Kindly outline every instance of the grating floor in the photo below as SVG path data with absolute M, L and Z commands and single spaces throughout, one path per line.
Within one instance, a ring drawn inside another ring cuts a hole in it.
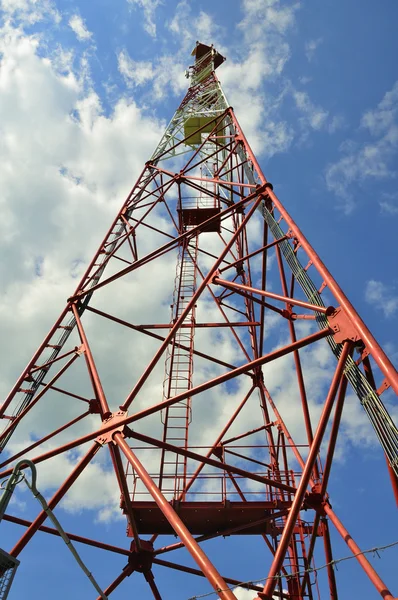
M 17 568 L 19 564 L 19 561 L 4 551 L 0 549 L 0 600 L 5 600 L 7 597 L 10 590 L 15 573 Z

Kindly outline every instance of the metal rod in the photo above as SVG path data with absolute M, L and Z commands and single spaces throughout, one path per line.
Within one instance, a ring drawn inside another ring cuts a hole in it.
M 53 496 L 47 504 L 52 511 L 62 499 L 81 473 L 90 462 L 98 451 L 100 447 L 97 443 L 94 443 L 85 455 L 79 462 L 68 477 Z M 12 556 L 17 557 L 45 520 L 47 516 L 46 512 L 42 510 L 10 552 Z
M 129 447 L 120 432 L 114 434 L 113 438 L 135 470 L 143 483 L 176 533 L 184 543 L 185 546 L 214 589 L 222 600 L 237 600 L 235 595 L 228 588 L 227 584 L 217 570 L 197 543 L 171 505 L 166 499 L 136 456 Z
M 90 546 L 101 549 L 124 556 L 130 556 L 130 550 L 118 547 L 102 542 L 68 532 L 66 532 L 69 538 L 74 541 Z M 7 514 L 4 514 L 3 520 L 26 527 L 30 527 L 33 523 L 31 521 Z M 37 530 L 41 532 L 60 537 L 60 533 L 57 529 L 42 525 Z
M 231 379 L 246 372 L 250 371 L 254 368 L 270 362 L 288 354 L 294 350 L 301 348 L 326 337 L 331 334 L 331 330 L 325 329 L 314 333 L 304 338 L 293 344 L 280 348 L 265 356 L 259 358 L 207 382 L 192 388 L 188 391 L 163 401 L 118 421 L 118 427 L 132 423 L 161 410 L 186 398 L 188 395 L 193 396 Z M 45 460 L 74 448 L 101 435 L 111 431 L 116 427 L 112 422 L 108 424 L 104 424 L 102 428 L 84 435 L 55 449 L 49 451 L 37 457 L 30 459 L 36 464 Z M 0 478 L 8 475 L 13 469 L 0 472 Z M 293 443 L 292 448 L 296 448 Z
M 325 504 L 324 509 L 327 515 L 356 558 L 363 569 L 383 599 L 384 600 L 396 600 L 386 585 L 379 576 L 364 554 L 363 556 L 359 547 L 332 509 L 329 504 Z
M 317 312 L 328 315 L 332 314 L 335 308 L 329 307 L 320 306 L 294 298 L 291 298 L 287 296 L 283 296 L 275 293 L 232 282 L 220 278 L 217 276 L 213 278 L 212 283 L 223 286 L 231 290 L 235 289 L 247 292 L 258 294 L 262 296 L 267 297 L 296 306 L 298 306 Z
M 261 195 L 257 194 L 252 198 L 253 204 L 245 217 L 241 225 L 223 250 L 220 255 L 199 286 L 174 324 L 169 333 L 142 375 L 130 393 L 121 407 L 122 410 L 126 410 L 134 399 L 152 372 L 159 359 L 163 354 L 166 348 L 198 299 L 208 284 L 212 279 L 214 274 L 227 254 L 241 230 L 251 218 L 262 199 Z M 194 231 L 195 228 L 190 231 Z
M 87 366 L 95 395 L 99 401 L 101 409 L 101 415 L 103 420 L 109 417 L 111 413 L 99 376 L 91 350 L 82 324 L 76 304 L 72 304 L 72 309 L 76 322 L 80 338 L 85 350 L 84 355 L 86 360 Z
M 299 241 L 301 245 L 314 265 L 341 307 L 345 312 L 357 330 L 361 338 L 381 370 L 388 380 L 396 393 L 398 395 L 398 373 L 385 353 L 360 317 L 351 303 L 341 289 L 324 264 L 280 201 L 272 189 L 269 189 L 269 198 L 281 214 L 292 233 Z M 250 146 L 237 120 L 232 108 L 230 108 L 228 114 L 238 129 L 240 138 L 251 161 L 258 174 L 262 184 L 268 183 Z
M 263 484 L 282 489 L 291 493 L 295 493 L 296 488 L 278 482 L 232 465 L 227 464 L 193 452 L 180 447 L 175 446 L 164 441 L 153 438 L 128 429 L 127 435 L 150 445 L 176 453 L 212 466 L 216 468 L 230 472 Z
M 302 504 L 303 500 L 320 447 L 328 422 L 336 394 L 345 366 L 346 360 L 353 343 L 348 341 L 344 344 L 332 382 L 329 391 L 310 450 L 289 514 L 285 524 L 281 538 L 268 574 L 269 578 L 264 587 L 263 594 L 266 599 L 271 599 L 277 581 L 275 577 L 280 571 Z

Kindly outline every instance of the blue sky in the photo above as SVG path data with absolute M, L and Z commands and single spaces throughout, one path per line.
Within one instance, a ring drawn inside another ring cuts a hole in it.
M 227 0 L 197 2 L 166 0 L 81 0 L 0 0 L 0 171 L 2 219 L 0 226 L 1 266 L 0 327 L 7 344 L 2 350 L 1 392 L 6 394 L 35 347 L 58 314 L 107 227 L 185 93 L 187 82 L 183 75 L 196 39 L 214 44 L 228 59 L 217 73 L 228 98 L 276 192 L 392 359 L 397 361 L 398 278 L 396 265 L 398 118 L 397 23 L 398 5 L 392 0 L 376 3 L 366 0 L 287 2 L 276 0 Z M 331 487 L 332 505 L 362 548 L 387 544 L 396 540 L 396 513 L 383 458 L 374 437 L 354 410 Z M 95 596 L 58 540 L 39 534 L 21 557 L 21 566 L 9 599 L 25 598 L 74 597 L 78 600 Z M 113 519 L 107 511 L 109 499 L 88 500 L 103 473 L 100 469 L 58 514 L 64 528 L 127 547 L 124 521 Z M 336 573 L 343 600 L 356 596 L 367 598 L 379 597 L 353 560 L 345 562 Z M 155 579 L 167 598 L 185 599 L 210 590 L 204 581 L 181 577 L 178 590 L 172 575 L 158 566 Z M 126 563 L 123 558 L 85 549 L 81 551 L 96 576 L 105 587 Z M 372 560 L 394 593 L 398 591 L 396 547 Z M 249 559 L 242 573 L 250 580 L 264 575 L 259 542 L 243 547 Z M 149 588 L 136 574 L 111 596 L 117 600 L 132 594 L 145 598 Z M 20 531 L 2 522 L 2 547 L 9 550 Z M 229 553 L 242 553 L 242 540 L 234 540 L 220 559 L 220 572 L 228 570 Z M 38 508 L 24 495 L 14 507 L 29 518 Z M 347 547 L 333 534 L 335 558 L 349 554 Z M 51 472 L 42 476 L 42 490 L 51 490 Z

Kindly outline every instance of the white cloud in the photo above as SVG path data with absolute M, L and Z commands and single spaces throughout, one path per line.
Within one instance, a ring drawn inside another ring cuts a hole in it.
M 54 21 L 55 23 L 59 23 L 62 17 L 56 8 L 55 3 L 51 0 L 1 0 L 0 7 L 6 17 L 7 17 L 25 24 L 31 25 L 40 21 L 49 19 Z
M 215 21 L 210 14 L 202 10 L 198 14 L 194 14 L 192 8 L 192 4 L 185 0 L 181 0 L 177 5 L 173 17 L 165 24 L 170 32 L 175 36 L 179 43 L 180 47 L 180 52 L 188 56 L 188 52 L 192 51 L 197 41 L 207 44 L 214 44 L 217 49 L 221 52 L 223 46 L 219 43 L 222 32 L 222 29 Z
M 287 39 L 289 31 L 293 28 L 299 4 L 295 3 L 285 6 L 278 0 L 257 1 L 253 0 L 244 0 L 241 5 L 243 18 L 238 25 L 243 39 L 232 48 L 225 45 L 226 31 L 218 25 L 212 15 L 201 10 L 195 15 L 192 4 L 185 0 L 178 3 L 172 17 L 166 25 L 178 46 L 176 54 L 161 55 L 152 61 L 135 61 L 124 49 L 118 56 L 119 70 L 129 87 L 151 86 L 152 93 L 145 96 L 148 103 L 158 102 L 170 93 L 179 97 L 187 85 L 183 76 L 188 63 L 180 58 L 191 50 L 197 40 L 213 45 L 228 58 L 218 72 L 223 88 L 254 151 L 268 157 L 287 150 L 293 142 L 295 135 L 294 128 L 280 117 L 280 109 L 288 93 L 294 93 L 296 104 L 303 116 L 300 121 L 302 129 L 318 130 L 325 128 L 332 133 L 342 125 L 341 117 L 328 118 L 328 112 L 312 103 L 307 93 L 295 91 L 290 84 L 285 83 L 275 96 L 264 92 L 264 84 L 267 80 L 272 84 L 281 80 L 285 66 L 290 57 L 290 49 Z
M 309 40 L 309 41 L 305 43 L 305 53 L 307 58 L 310 63 L 314 57 L 316 51 L 319 46 L 323 41 L 322 37 L 317 39 Z
M 361 126 L 369 130 L 371 134 L 376 136 L 390 132 L 392 128 L 396 129 L 396 119 L 398 107 L 398 80 L 394 85 L 391 90 L 386 93 L 376 109 L 367 111 L 363 116 L 361 120 Z
M 234 588 L 233 592 L 237 599 L 240 600 L 254 600 L 257 596 L 256 592 L 240 587 L 236 587 L 238 588 Z
M 285 122 L 281 121 L 273 121 L 270 119 L 266 121 L 263 129 L 259 134 L 262 138 L 263 152 L 266 156 L 270 157 L 277 153 L 283 152 L 287 151 L 291 144 L 294 136 L 292 128 Z
M 118 56 L 118 69 L 128 85 L 132 87 L 138 87 L 154 79 L 155 75 L 153 64 L 148 61 L 135 61 L 128 55 L 127 51 L 121 51 Z
M 233 59 L 238 53 L 235 47 L 227 51 L 227 61 L 220 70 L 220 78 L 230 104 L 234 107 L 238 119 L 254 151 L 269 157 L 278 152 L 286 151 L 292 142 L 294 136 L 292 127 L 279 117 L 279 112 L 287 91 L 286 85 L 276 96 L 264 93 L 264 85 L 268 80 L 271 84 L 280 79 L 290 55 L 290 49 L 287 39 L 287 34 L 294 24 L 298 3 L 283 7 L 278 0 L 269 0 L 265 2 L 254 0 L 244 0 L 241 5 L 244 17 L 238 26 L 242 33 L 244 42 L 240 47 L 240 60 Z
M 347 154 L 336 162 L 328 166 L 325 174 L 327 187 L 344 201 L 343 208 L 347 214 L 351 212 L 355 206 L 352 191 L 354 185 L 360 185 L 369 179 L 378 180 L 394 178 L 396 174 L 394 162 L 396 158 L 398 145 L 398 82 L 396 82 L 390 91 L 388 91 L 376 109 L 367 111 L 361 119 L 361 130 L 368 133 L 367 140 L 357 144 L 349 139 L 340 149 Z M 388 210 L 390 205 L 380 203 L 382 209 Z
M 341 115 L 336 115 L 331 118 L 331 119 L 328 125 L 328 129 L 329 133 L 334 133 L 339 130 L 345 127 L 346 126 L 346 122 L 345 118 Z
M 299 7 L 298 2 L 285 6 L 278 0 L 241 0 L 242 12 L 246 15 L 240 25 L 244 31 L 247 39 L 261 39 L 264 35 L 264 31 L 275 32 L 281 34 L 285 34 L 289 28 L 293 26 L 295 19 L 295 13 Z
M 92 32 L 89 31 L 84 21 L 80 15 L 74 14 L 69 20 L 69 25 L 76 35 L 77 39 L 80 41 L 85 41 L 89 40 L 92 36 Z
M 297 108 L 303 115 L 302 120 L 303 126 L 308 126 L 315 130 L 320 130 L 325 126 L 329 113 L 325 110 L 318 106 L 314 105 L 312 101 L 311 101 L 307 92 L 299 91 L 293 91 L 293 97 Z
M 256 593 L 257 592 L 240 587 L 238 587 L 233 589 L 234 594 L 238 600 L 253 600 L 258 597 Z M 280 596 L 278 595 L 273 595 L 272 598 L 274 600 L 279 600 Z M 286 590 L 283 591 L 287 594 Z
M 380 207 L 382 213 L 389 215 L 398 215 L 398 193 L 383 193 L 379 202 Z
M 174 56 L 164 55 L 156 59 L 152 62 L 148 61 L 136 61 L 131 58 L 125 49 L 118 54 L 118 69 L 129 88 L 137 88 L 149 83 L 152 85 L 151 92 L 147 97 L 148 102 L 157 103 L 170 93 L 176 96 L 180 96 L 186 88 L 186 80 L 184 74 L 184 67 Z
M 2 363 L 7 366 L 0 381 L 1 391 L 7 392 L 22 360 L 29 357 L 44 331 L 48 329 L 76 283 L 75 278 L 87 264 L 98 243 L 99 231 L 105 231 L 131 184 L 156 145 L 166 123 L 145 113 L 135 102 L 119 97 L 110 113 L 106 115 L 99 97 L 92 87 L 88 71 L 74 72 L 72 55 L 65 48 L 42 59 L 39 38 L 8 28 L 1 38 L 0 111 L 4 118 L 0 148 L 0 183 L 3 190 L 0 249 L 9 259 L 1 264 L 3 288 L 0 298 L 0 319 L 7 348 L 3 348 Z M 270 154 L 288 148 L 294 134 L 286 124 L 275 117 L 282 96 L 269 100 L 267 114 L 263 110 L 262 82 L 280 75 L 289 53 L 285 40 L 277 37 L 274 55 L 260 44 L 249 48 L 244 62 L 225 65 L 226 85 L 245 130 L 258 146 Z M 85 324 L 93 334 L 93 349 L 108 393 L 115 407 L 129 391 L 132 382 L 145 368 L 157 346 L 115 331 L 107 324 L 85 315 Z M 111 290 L 98 296 L 98 307 L 114 307 L 121 318 L 149 322 L 162 316 L 166 323 L 169 315 L 168 281 L 175 275 L 172 262 L 167 255 L 164 260 L 152 264 L 150 278 L 145 270 L 120 285 L 118 296 L 114 298 Z M 102 450 L 97 459 L 66 498 L 64 507 L 70 511 L 82 509 L 86 506 L 99 512 L 98 519 L 112 518 L 117 494 Z M 122 52 L 118 63 L 122 74 L 136 86 L 152 81 L 158 99 L 167 92 L 178 93 L 186 84 L 179 63 L 171 56 L 164 56 L 153 63 L 138 63 Z M 204 398 L 195 400 L 193 409 L 205 402 L 207 407 L 192 439 L 213 430 L 216 436 L 248 382 L 239 380 L 232 391 L 222 389 L 223 405 L 220 410 L 219 391 L 213 390 Z M 298 410 L 293 412 L 290 400 L 297 391 L 291 360 L 286 358 L 265 369 L 266 377 L 282 409 L 288 415 L 294 436 L 302 430 Z M 19 430 L 23 441 L 31 441 L 62 420 L 76 416 L 76 404 L 60 403 L 55 393 L 35 410 L 36 419 Z M 323 352 L 318 349 L 302 350 L 301 356 L 311 392 L 310 402 L 315 417 L 320 409 L 316 401 L 331 370 Z M 76 451 L 40 468 L 40 480 L 46 489 L 55 486 L 70 472 L 80 455 Z M 196 340 L 212 353 L 220 343 L 224 360 L 231 361 L 243 359 L 226 332 L 217 337 Z M 286 32 L 294 17 L 275 2 L 273 7 L 274 32 L 278 37 Z M 161 384 L 150 382 L 132 410 L 138 410 L 161 399 Z M 81 361 L 66 383 L 80 387 L 92 395 Z M 195 371 L 196 382 L 218 374 L 220 369 L 201 365 Z M 98 425 L 94 416 L 72 431 L 77 435 Z M 253 409 L 239 425 L 257 425 L 257 413 Z M 140 251 L 143 255 L 152 239 L 149 234 L 141 242 Z M 251 2 L 249 7 L 254 20 L 256 3 L 261 17 L 263 4 Z M 273 332 L 277 322 L 276 318 L 267 320 L 267 333 Z M 156 373 L 160 382 L 163 376 L 162 362 Z M 150 431 L 159 431 L 160 420 L 156 414 L 156 424 Z M 102 497 L 97 488 L 100 478 L 104 483 Z M 220 318 L 213 303 L 214 321 Z M 212 310 L 206 306 L 205 313 L 208 318 Z M 15 440 L 15 449 L 23 442 Z M 251 115 L 245 109 L 250 103 Z M 54 405 L 63 410 L 53 411 Z
M 156 28 L 155 17 L 156 9 L 162 4 L 162 0 L 127 0 L 129 4 L 138 7 L 142 9 L 144 14 L 144 29 L 151 37 L 156 38 Z
M 381 281 L 373 280 L 369 280 L 366 285 L 365 294 L 365 300 L 379 310 L 383 312 L 386 318 L 393 316 L 398 309 L 398 294 L 396 294 L 393 286 L 383 284 Z
M 2 392 L 7 393 L 21 361 L 29 358 L 43 332 L 49 328 L 76 283 L 75 279 L 89 260 L 98 243 L 98 231 L 105 231 L 131 184 L 156 145 L 165 124 L 153 117 L 149 117 L 133 102 L 120 97 L 108 117 L 104 113 L 100 99 L 91 87 L 89 75 L 74 73 L 71 57 L 66 50 L 56 56 L 40 57 L 40 39 L 9 29 L 2 38 L 0 80 L 0 111 L 6 116 L 0 147 L 0 184 L 6 192 L 2 198 L 4 206 L 2 225 L 6 234 L 0 240 L 1 251 L 7 252 L 8 261 L 1 264 L 3 287 L 0 302 L 0 319 L 3 336 L 10 339 L 2 354 L 4 369 L 0 385 Z M 134 380 L 146 367 L 157 345 L 142 342 L 140 337 L 131 338 L 85 315 L 85 327 L 94 332 L 92 345 L 107 393 L 116 405 L 127 395 Z M 110 291 L 99 296 L 95 306 L 105 306 L 127 320 L 150 322 L 159 317 L 168 322 L 170 281 L 174 278 L 174 263 L 167 257 L 151 266 L 151 277 L 144 271 L 120 286 L 116 300 Z M 103 457 L 104 451 L 68 495 L 63 505 L 68 511 L 82 510 L 85 506 L 97 512 L 99 519 L 113 518 L 118 493 Z M 17 450 L 75 416 L 79 409 L 78 401 L 60 404 L 63 398 L 55 393 L 44 398 L 34 410 L 34 424 L 28 419 L 19 428 L 10 448 Z M 40 467 L 40 480 L 44 490 L 56 487 L 72 469 L 81 452 L 73 452 Z M 90 397 L 92 392 L 81 360 L 62 385 Z M 151 382 L 144 395 L 134 404 L 134 410 L 161 399 L 161 384 Z M 58 438 L 60 443 L 97 427 L 97 418 L 91 418 Z M 224 333 L 221 338 L 225 360 L 242 359 Z M 196 381 L 218 374 L 219 370 L 206 365 L 195 369 Z M 104 478 L 104 494 L 92 494 L 93 482 Z M 234 395 L 225 390 L 224 397 L 230 399 L 229 409 L 242 390 L 240 382 Z M 216 392 L 208 395 L 218 419 L 223 420 L 217 409 Z M 140 252 L 144 254 L 152 236 L 140 240 Z M 163 362 L 155 374 L 161 383 L 163 375 Z M 151 433 L 159 431 L 160 421 L 157 415 Z M 133 144 L 131 132 L 141 141 Z M 210 351 L 208 339 L 201 344 Z M 41 88 L 47 91 L 44 99 L 40 93 Z M 205 417 L 210 419 L 213 412 L 209 410 Z M 77 342 L 76 335 L 72 341 L 72 348 Z M 115 371 L 122 374 L 115 379 Z
M 73 72 L 71 56 L 67 50 L 43 57 L 40 38 L 7 25 L 0 32 L 0 111 L 3 117 L 0 145 L 0 184 L 4 192 L 0 200 L 2 214 L 0 248 L 8 260 L 1 263 L 0 325 L 3 336 L 9 338 L 9 344 L 1 349 L 2 371 L 0 387 L 3 396 L 7 394 L 17 373 L 53 322 L 76 284 L 76 278 L 91 258 L 102 232 L 106 230 L 144 163 L 153 152 L 165 124 L 152 116 L 148 116 L 133 102 L 120 97 L 106 117 L 99 97 L 91 87 L 85 71 Z M 64 507 L 69 510 L 87 507 L 100 511 L 99 518 L 105 518 L 112 506 L 117 504 L 115 481 L 103 459 L 98 459 L 66 498 Z M 10 449 L 18 450 L 23 442 L 30 442 L 83 411 L 78 402 L 62 403 L 62 396 L 52 394 L 47 401 L 45 396 L 35 411 L 34 425 L 29 419 L 19 429 Z M 42 465 L 39 470 L 42 492 L 64 479 L 76 462 L 75 453 L 49 462 L 48 468 Z M 98 419 L 89 418 L 60 439 L 61 443 L 74 433 L 79 435 L 98 426 Z M 152 271 L 157 274 L 151 299 L 160 299 L 159 286 L 168 265 L 159 263 Z M 104 496 L 90 494 L 93 482 L 101 480 L 105 483 Z M 91 398 L 86 376 L 79 365 L 77 381 Z M 108 336 L 107 356 L 115 356 L 114 337 Z M 154 348 L 148 344 L 141 360 L 148 360 Z M 132 132 L 141 141 L 133 144 Z M 66 384 L 75 385 L 73 374 Z M 139 304 L 141 298 L 136 293 L 134 297 Z M 130 383 L 120 392 L 126 394 Z M 146 366 L 137 361 L 137 368 Z M 145 244 L 139 249 L 145 253 Z M 132 366 L 126 365 L 127 374 Z
M 142 110 L 134 99 L 135 87 L 152 84 L 156 98 L 182 93 L 186 85 L 181 62 L 168 54 L 151 63 L 133 61 L 126 52 L 119 55 L 119 70 L 132 86 L 131 101 L 120 95 L 107 113 L 91 82 L 88 67 L 74 62 L 74 53 L 64 47 L 44 57 L 40 38 L 8 31 L 1 37 L 0 111 L 3 116 L 0 144 L 1 227 L 0 250 L 8 259 L 1 264 L 0 326 L 7 343 L 2 349 L 1 392 L 7 393 L 13 380 L 61 309 L 124 197 L 158 141 L 166 123 Z M 288 149 L 294 135 L 291 127 L 277 117 L 283 94 L 274 98 L 263 95 L 263 83 L 280 77 L 289 54 L 288 46 L 278 37 L 278 52 L 262 46 L 251 48 L 241 63 L 229 61 L 222 70 L 231 65 L 230 81 L 226 75 L 226 88 L 252 144 L 268 155 Z M 156 350 L 157 343 L 147 343 L 145 336 L 130 336 L 85 313 L 85 323 L 106 391 L 113 408 L 123 399 Z M 167 257 L 118 285 L 116 298 L 112 289 L 95 299 L 95 307 L 106 308 L 130 322 L 169 320 L 168 292 L 174 273 L 173 257 Z M 91 511 L 82 518 L 94 518 L 103 523 L 122 517 L 119 507 L 119 492 L 105 446 L 73 486 L 58 509 L 71 513 Z M 233 392 L 225 385 L 193 401 L 192 443 L 213 440 L 226 422 L 251 380 L 240 379 L 232 384 Z M 17 449 L 84 410 L 79 402 L 53 393 L 28 418 L 10 448 Z M 302 427 L 295 375 L 291 360 L 278 361 L 265 370 L 267 380 L 298 444 L 302 439 Z M 314 419 L 319 415 L 323 389 L 334 364 L 326 348 L 312 348 L 301 351 Z M 80 449 L 40 464 L 38 487 L 47 496 L 67 477 L 83 453 Z M 220 354 L 225 361 L 239 364 L 243 356 L 224 329 L 219 336 L 196 336 L 195 347 Z M 344 445 L 366 439 L 370 428 L 356 397 L 346 414 L 348 422 Z M 133 405 L 131 413 L 161 399 L 162 359 L 153 379 Z M 64 387 L 92 396 L 82 357 Z M 255 395 L 235 431 L 257 427 L 260 410 Z M 98 427 L 98 415 L 94 415 L 57 440 L 61 443 Z M 195 384 L 216 375 L 223 370 L 199 363 L 195 365 Z M 140 422 L 140 430 L 160 438 L 160 418 L 157 414 L 153 420 Z M 276 343 L 279 318 L 272 314 L 266 321 L 266 334 Z M 210 320 L 220 320 L 218 308 L 208 301 L 199 310 Z M 240 588 L 235 593 L 240 600 L 251 600 L 257 594 Z M 145 457 L 145 467 L 156 473 L 158 456 Z M 139 239 L 141 256 L 150 242 L 150 234 Z M 119 525 L 121 544 L 125 544 L 124 523 Z M 15 496 L 16 504 L 23 509 L 25 496 Z M 73 521 L 60 512 L 61 523 Z M 46 443 L 35 455 L 54 446 Z M 261 236 L 260 219 L 257 230 L 249 233 Z M 284 31 L 282 18 L 276 31 Z M 206 247 L 213 251 L 211 240 Z

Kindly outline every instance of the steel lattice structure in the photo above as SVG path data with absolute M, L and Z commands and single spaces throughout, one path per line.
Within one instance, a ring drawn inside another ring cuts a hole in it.
M 218 596 L 226 600 L 237 598 L 230 588 L 240 583 L 235 570 L 221 575 L 214 560 L 205 553 L 202 541 L 245 534 L 245 544 L 259 536 L 264 546 L 266 585 L 246 584 L 257 598 L 338 598 L 334 569 L 328 566 L 324 588 L 315 588 L 308 572 L 316 553 L 326 563 L 332 560 L 329 524 L 339 532 L 354 555 L 361 551 L 331 507 L 327 488 L 348 384 L 354 390 L 375 431 L 386 457 L 394 491 L 398 499 L 398 432 L 380 397 L 390 387 L 398 394 L 398 373 L 274 192 L 272 184 L 267 181 L 222 90 L 214 70 L 225 60 L 214 48 L 198 43 L 193 53 L 195 59 L 187 74 L 191 83 L 187 93 L 70 299 L 0 409 L 3 421 L 1 479 L 9 476 L 16 460 L 30 457 L 37 466 L 40 480 L 40 464 L 89 442 L 91 446 L 47 504 L 54 509 L 99 451 L 110 454 L 132 545 L 118 548 L 71 533 L 69 539 L 126 555 L 128 564 L 103 593 L 106 597 L 134 572 L 144 573 L 150 597 L 165 597 L 155 582 L 154 571 L 159 566 L 206 578 Z M 153 349 L 153 356 L 138 378 L 131 380 L 127 397 L 107 399 L 108 374 L 95 346 L 94 322 L 104 336 L 113 328 L 134 340 L 131 364 L 138 363 L 144 343 Z M 35 418 L 34 408 L 51 396 L 73 399 L 76 412 L 72 418 L 17 452 L 8 449 L 22 422 Z M 162 319 L 167 309 L 159 298 L 159 322 L 145 323 L 129 320 L 125 313 L 112 312 L 112 300 L 126 298 L 126 308 L 139 297 L 145 278 L 150 278 L 155 265 L 162 265 L 171 309 L 171 319 Z M 310 414 L 312 398 L 302 354 L 313 348 L 329 347 L 334 361 L 327 386 L 319 389 L 319 419 Z M 43 525 L 47 514 L 43 510 L 32 523 L 7 513 L 3 518 L 27 528 L 9 554 L 16 559 L 37 531 L 57 532 Z M 393 600 L 393 595 L 363 554 L 356 558 L 384 600 Z M 185 546 L 198 566 L 194 568 L 161 557 Z M 277 400 L 270 392 L 275 371 L 281 363 L 287 374 Z M 301 441 L 294 441 L 289 422 L 289 410 L 300 413 Z M 278 287 L 270 279 L 269 262 L 278 274 Z M 53 447 L 36 455 L 33 451 L 49 441 Z M 170 542 L 162 536 L 175 534 L 180 540 Z M 270 333 L 276 329 L 283 332 L 276 341 Z M 222 423 L 214 436 L 211 422 Z M 93 417 L 98 419 L 98 428 L 91 427 Z

